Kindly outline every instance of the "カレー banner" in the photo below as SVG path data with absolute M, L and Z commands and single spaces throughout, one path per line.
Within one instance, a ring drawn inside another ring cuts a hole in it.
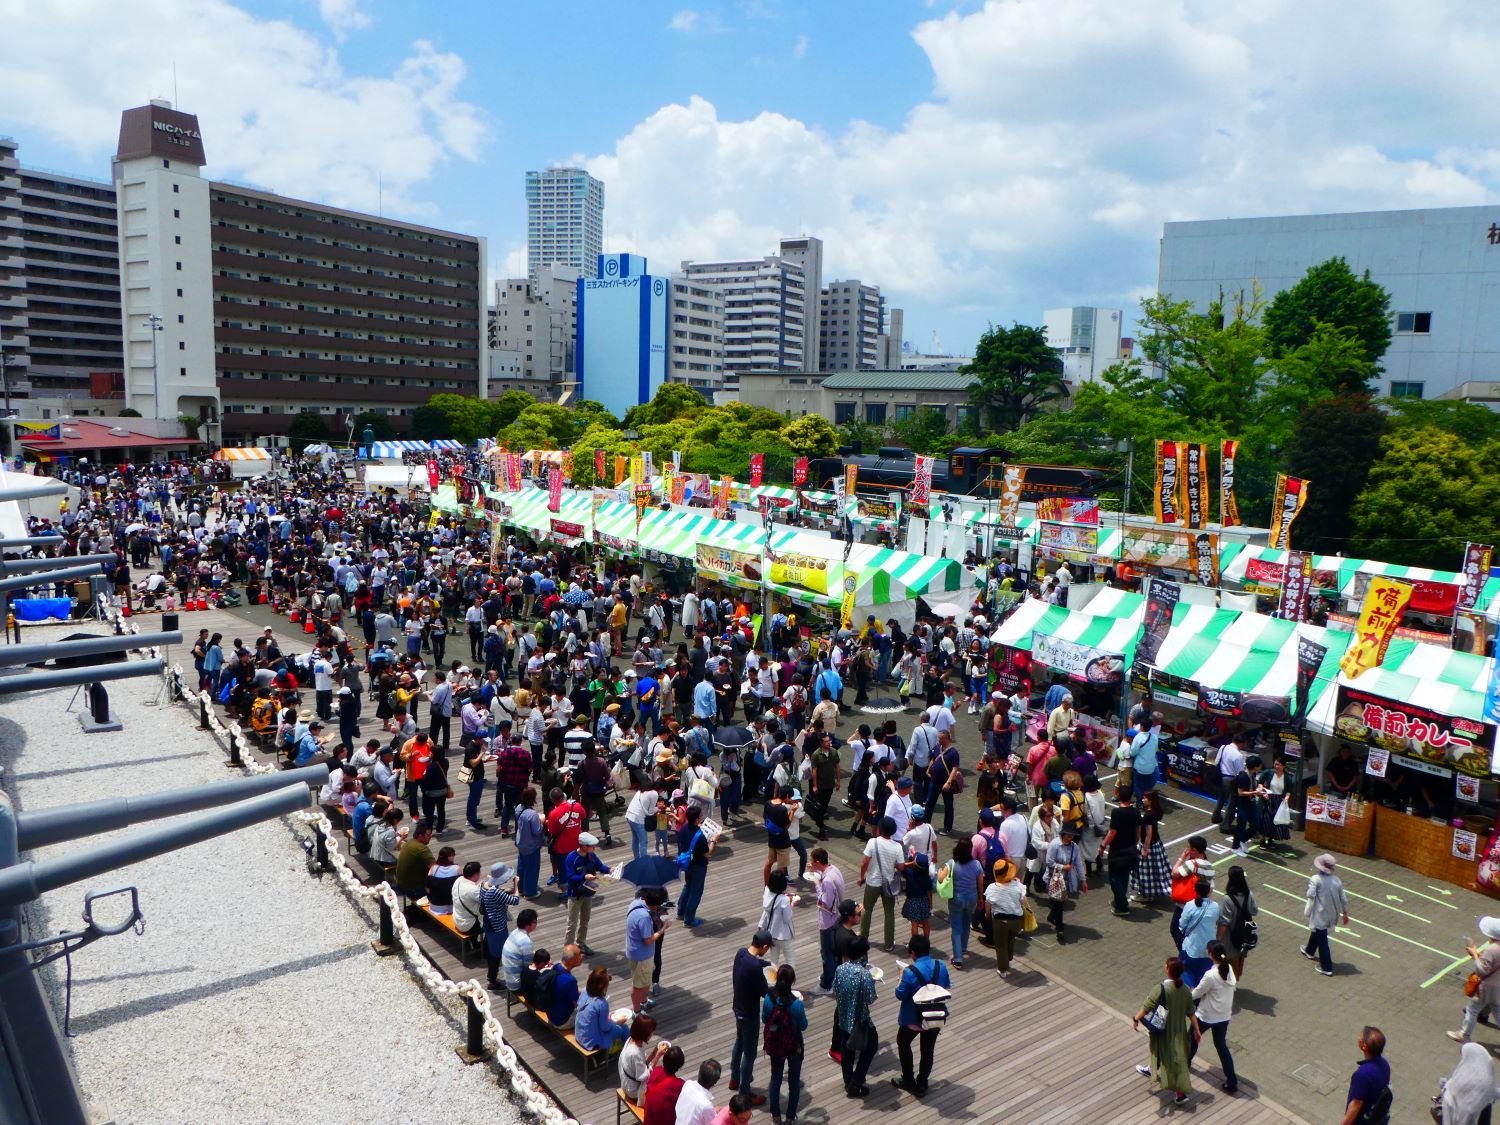
M 1412 596 L 1411 584 L 1382 576 L 1376 576 L 1370 580 L 1355 629 L 1355 638 L 1339 663 L 1342 671 L 1351 681 L 1382 662 L 1402 615 Z

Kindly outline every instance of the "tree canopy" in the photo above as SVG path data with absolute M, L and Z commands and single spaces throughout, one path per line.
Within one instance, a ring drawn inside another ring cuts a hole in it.
M 1032 418 L 1046 405 L 1066 395 L 1062 359 L 1048 343 L 1044 329 L 1017 324 L 1007 328 L 991 326 L 979 339 L 971 362 L 959 368 L 959 373 L 975 379 L 971 394 L 991 428 L 998 430 L 1014 429 Z
M 1353 344 L 1357 356 L 1362 359 L 1367 378 L 1357 384 L 1350 382 L 1337 390 L 1366 390 L 1391 342 L 1390 301 L 1385 289 L 1372 280 L 1368 270 L 1357 277 L 1342 257 L 1334 257 L 1310 268 L 1296 284 L 1278 293 L 1266 309 L 1264 318 L 1268 355 L 1277 359 L 1292 354 L 1312 341 L 1322 331 L 1330 331 Z
M 318 411 L 302 410 L 293 416 L 289 425 L 288 435 L 291 447 L 294 452 L 300 452 L 307 444 L 328 440 L 329 434 L 324 418 Z

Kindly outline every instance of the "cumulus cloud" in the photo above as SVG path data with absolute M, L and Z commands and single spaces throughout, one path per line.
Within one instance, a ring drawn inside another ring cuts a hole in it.
M 20 131 L 46 135 L 70 147 L 105 176 L 117 136 L 120 110 L 172 91 L 174 58 L 182 109 L 199 115 L 212 176 L 253 182 L 279 192 L 360 210 L 375 210 L 382 188 L 385 213 L 429 217 L 416 189 L 453 158 L 477 160 L 488 127 L 482 111 L 459 95 L 466 71 L 462 59 L 419 40 L 388 76 L 346 73 L 336 52 L 315 36 L 286 22 L 258 19 L 222 0 L 159 0 L 126 7 L 106 0 L 78 0 L 44 10 L 31 4 L 0 2 L 10 48 L 6 76 L 6 113 Z M 362 16 L 355 4 L 323 2 L 325 16 L 330 8 Z M 172 28 L 170 51 L 162 43 L 163 27 Z
M 892 128 L 854 121 L 829 133 L 779 113 L 726 121 L 707 98 L 664 106 L 621 137 L 612 151 L 582 159 L 608 183 L 612 230 L 631 232 L 632 249 L 666 260 L 771 254 L 780 236 L 805 231 L 825 238 L 825 274 L 878 282 L 897 300 L 1030 318 L 1052 304 L 1110 302 L 1127 306 L 1154 275 L 1162 222 L 1188 218 L 1479 203 L 1500 189 L 1500 114 L 1493 63 L 1499 37 L 1479 0 L 1437 0 L 1419 21 L 1394 0 L 1347 7 L 1325 0 L 1270 0 L 1230 7 L 1184 2 L 1125 7 L 1109 0 L 992 0 L 976 10 L 954 11 L 919 23 L 911 34 L 932 68 L 932 92 Z
M 360 8 L 360 0 L 319 0 L 319 11 L 322 18 L 337 38 L 343 39 L 349 32 L 368 28 L 372 22 L 370 16 Z
M 680 10 L 673 15 L 669 21 L 668 28 L 675 31 L 690 33 L 697 29 L 700 21 L 700 14 L 692 10 Z
M 805 35 L 800 35 L 796 41 L 792 49 L 792 54 L 794 58 L 801 59 L 805 57 L 809 46 L 809 37 Z

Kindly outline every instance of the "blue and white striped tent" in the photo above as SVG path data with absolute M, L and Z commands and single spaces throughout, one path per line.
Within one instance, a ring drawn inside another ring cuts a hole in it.
M 388 459 L 397 460 L 401 459 L 403 454 L 411 452 L 430 452 L 433 447 L 427 441 L 411 440 L 397 440 L 393 441 L 375 441 L 370 448 L 370 459 L 383 460 Z
M 439 451 L 460 451 L 465 448 L 464 444 L 454 439 L 437 439 L 430 443 L 431 449 Z

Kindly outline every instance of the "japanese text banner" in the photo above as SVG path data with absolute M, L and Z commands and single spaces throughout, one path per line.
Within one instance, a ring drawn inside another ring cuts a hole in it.
M 1341 670 L 1351 681 L 1381 663 L 1412 594 L 1412 588 L 1409 584 L 1378 575 L 1370 581 L 1355 630 L 1355 638 L 1340 661 Z

